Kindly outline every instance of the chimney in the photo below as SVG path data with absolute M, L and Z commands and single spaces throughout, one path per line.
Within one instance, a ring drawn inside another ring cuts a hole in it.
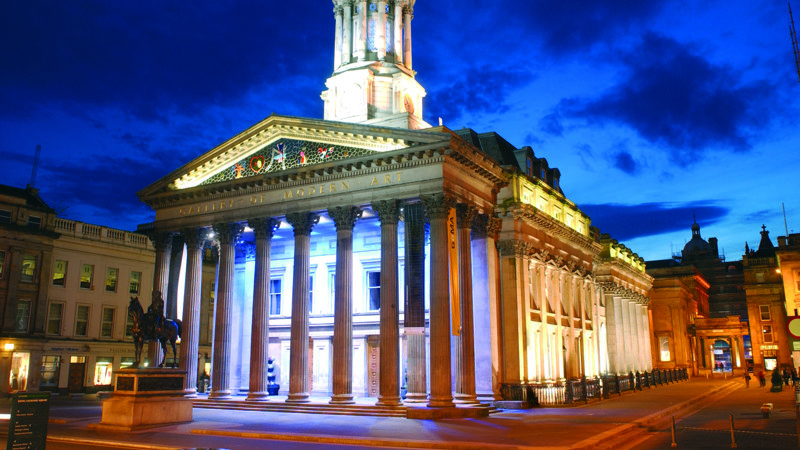
M 710 246 L 712 255 L 716 258 L 719 258 L 718 247 L 718 241 L 716 237 L 710 237 L 708 241 L 709 245 Z

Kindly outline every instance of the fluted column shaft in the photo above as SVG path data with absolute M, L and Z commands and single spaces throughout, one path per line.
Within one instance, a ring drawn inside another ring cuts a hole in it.
M 184 391 L 187 396 L 196 396 L 198 365 L 199 333 L 202 283 L 202 251 L 207 235 L 206 229 L 196 228 L 182 231 L 187 247 L 187 261 L 182 320 L 182 327 L 179 368 L 186 372 L 184 383 Z
M 362 210 L 354 206 L 330 208 L 327 213 L 335 221 L 337 232 L 334 320 L 333 351 L 333 393 L 330 403 L 335 404 L 349 404 L 354 403 L 352 392 L 352 291 L 353 269 L 353 231 L 355 223 L 362 214 Z
M 342 61 L 342 42 L 343 10 L 341 5 L 337 5 L 334 7 L 335 21 L 335 33 L 334 56 L 334 71 L 341 65 Z
M 411 20 L 413 16 L 412 14 L 413 10 L 412 10 L 411 6 L 406 6 L 404 10 L 404 21 L 403 19 L 404 27 L 404 64 L 408 69 L 412 69 L 412 52 L 411 29 Z
M 347 0 L 342 3 L 343 13 L 343 17 L 342 44 L 340 48 L 341 56 L 340 55 L 342 65 L 350 64 L 353 52 L 352 13 L 352 1 Z
M 210 399 L 226 399 L 231 398 L 230 381 L 233 316 L 232 305 L 234 285 L 234 269 L 236 241 L 244 228 L 238 223 L 230 224 L 223 223 L 214 226 L 214 230 L 219 240 L 219 269 L 216 306 L 212 363 L 212 389 L 209 395 Z
M 152 294 L 155 296 L 157 292 L 161 296 L 162 300 L 166 300 L 164 296 L 166 295 L 169 284 L 169 280 L 170 264 L 173 234 L 169 232 L 153 232 L 149 237 L 155 248 L 155 260 L 153 286 Z M 156 341 L 150 341 L 148 345 L 148 362 L 150 367 L 157 367 L 164 356 L 161 348 Z
M 419 403 L 427 401 L 427 371 L 424 292 L 425 282 L 425 211 L 422 203 L 405 204 L 404 211 L 405 245 L 405 290 L 404 331 L 406 338 L 407 360 L 407 392 L 405 402 L 410 403 Z
M 396 64 L 403 64 L 403 37 L 402 39 L 403 30 L 402 26 L 403 20 L 403 8 L 400 1 L 394 1 L 393 28 L 393 52 Z
M 269 218 L 253 218 L 248 220 L 248 225 L 253 229 L 255 237 L 255 267 L 251 332 L 250 361 L 249 388 L 247 401 L 268 401 L 268 377 L 267 371 L 269 355 L 269 300 L 271 240 L 280 223 L 277 219 Z
M 308 402 L 309 392 L 308 380 L 309 306 L 310 244 L 310 234 L 313 227 L 319 220 L 319 216 L 313 213 L 293 213 L 286 216 L 287 221 L 294 227 L 294 236 L 295 240 L 293 278 L 291 327 L 290 336 L 290 388 L 286 402 Z
M 430 287 L 430 342 L 431 390 L 428 407 L 450 407 L 454 406 L 451 388 L 452 377 L 450 367 L 450 308 L 449 287 L 447 218 L 453 201 L 443 194 L 420 196 L 430 221 L 430 242 L 431 255 L 429 272 L 431 276 Z
M 366 59 L 367 52 L 368 30 L 368 22 L 367 18 L 368 12 L 367 1 L 363 0 L 359 0 L 358 5 L 358 22 L 360 31 L 356 45 L 357 60 L 362 61 Z
M 381 222 L 380 327 L 380 381 L 378 405 L 393 406 L 400 404 L 399 385 L 399 321 L 398 298 L 398 239 L 397 235 L 400 210 L 400 202 L 394 199 L 373 202 L 372 206 L 378 215 Z
M 475 376 L 475 357 L 473 317 L 473 298 L 471 236 L 473 220 L 477 213 L 476 208 L 463 204 L 458 204 L 456 208 L 458 243 L 461 329 L 456 341 L 456 350 L 458 354 L 456 358 L 456 400 L 460 403 L 477 403 Z
M 376 22 L 376 33 L 375 40 L 378 60 L 382 61 L 385 60 L 386 54 L 386 12 L 385 14 L 386 6 L 386 0 L 378 0 L 377 6 L 378 10 L 378 18 Z

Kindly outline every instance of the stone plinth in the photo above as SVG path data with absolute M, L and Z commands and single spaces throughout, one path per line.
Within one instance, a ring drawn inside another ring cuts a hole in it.
M 115 376 L 115 388 L 111 397 L 103 401 L 102 418 L 101 423 L 89 425 L 92 428 L 119 431 L 131 431 L 188 422 L 192 422 L 192 400 L 185 397 L 184 382 L 187 372 L 173 369 L 150 368 L 148 369 L 119 369 Z

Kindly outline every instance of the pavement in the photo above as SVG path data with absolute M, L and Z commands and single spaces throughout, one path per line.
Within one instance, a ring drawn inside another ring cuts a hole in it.
M 101 421 L 102 401 L 89 396 L 82 399 L 56 398 L 52 401 L 48 431 L 48 445 L 57 444 L 62 448 L 79 448 L 87 446 L 106 446 L 141 449 L 223 448 L 227 449 L 274 448 L 368 448 L 479 449 L 578 449 L 615 448 L 655 429 L 666 427 L 672 416 L 686 415 L 721 397 L 741 395 L 743 400 L 734 402 L 738 416 L 750 416 L 754 426 L 768 427 L 773 433 L 797 434 L 794 406 L 794 391 L 791 387 L 775 394 L 753 382 L 747 389 L 743 379 L 694 379 L 649 389 L 583 405 L 499 411 L 486 418 L 474 419 L 417 420 L 404 418 L 221 410 L 194 407 L 193 422 L 128 433 L 111 432 L 91 429 L 87 425 Z M 751 416 L 760 414 L 758 407 L 766 401 L 774 404 L 773 414 L 769 419 Z M 10 400 L 1 400 L 0 413 L 10 412 Z M 8 430 L 7 420 L 0 420 L 0 430 Z

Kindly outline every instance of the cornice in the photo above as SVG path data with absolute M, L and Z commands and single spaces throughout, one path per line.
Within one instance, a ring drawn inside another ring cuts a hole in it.
M 556 220 L 545 213 L 530 205 L 516 202 L 510 205 L 502 205 L 496 208 L 497 212 L 501 216 L 511 217 L 515 220 L 520 220 L 543 232 L 560 237 L 590 252 L 593 257 L 599 255 L 602 250 L 602 246 L 590 238 L 581 234 Z

